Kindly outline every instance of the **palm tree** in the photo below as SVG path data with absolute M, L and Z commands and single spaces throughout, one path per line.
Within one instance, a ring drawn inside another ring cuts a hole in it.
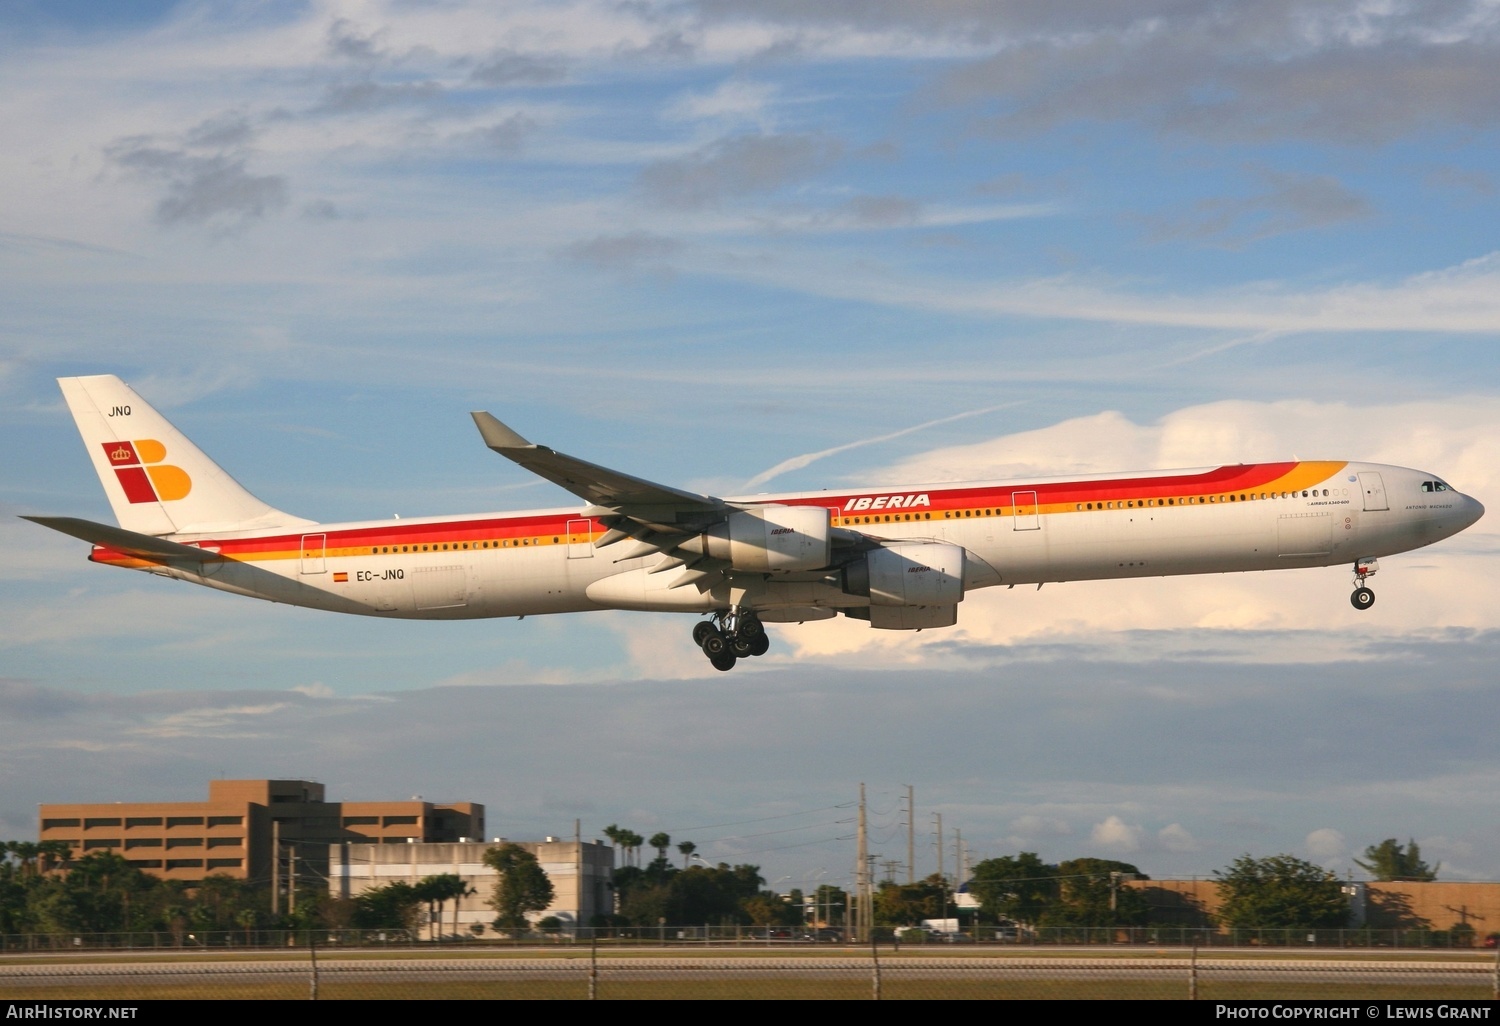
M 455 877 L 458 881 L 457 887 L 452 895 L 454 902 L 454 917 L 453 926 L 455 937 L 459 934 L 458 920 L 462 898 L 476 895 L 477 891 L 460 878 Z
M 671 841 L 670 836 L 665 832 L 658 832 L 650 837 L 648 842 L 650 846 L 657 850 L 659 859 L 665 861 L 667 849 L 670 847 Z
M 615 824 L 611 824 L 603 829 L 604 835 L 611 840 L 613 847 L 618 848 L 622 846 L 622 837 L 627 832 Z
M 639 867 L 639 852 L 640 848 L 645 842 L 645 838 L 641 835 L 632 831 L 627 831 L 623 842 L 633 857 L 633 864 Z
M 429 933 L 430 939 L 435 931 L 440 935 L 443 906 L 450 900 L 455 900 L 455 929 L 456 931 L 457 899 L 471 892 L 466 883 L 456 874 L 448 873 L 425 877 L 415 885 L 416 897 L 428 903 Z M 434 904 L 437 908 L 434 916 Z
M 683 866 L 684 870 L 688 869 L 689 862 L 697 847 L 695 843 L 690 841 L 685 841 L 676 845 L 677 849 L 682 855 L 684 859 Z
M 19 867 L 22 878 L 28 878 L 35 875 L 37 861 L 41 853 L 41 846 L 34 842 L 15 841 L 8 844 L 10 853 L 15 855 L 19 862 Z

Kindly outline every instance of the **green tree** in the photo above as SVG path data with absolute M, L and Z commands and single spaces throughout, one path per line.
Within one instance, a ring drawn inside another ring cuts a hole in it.
M 622 834 L 622 844 L 631 863 L 639 867 L 639 852 L 642 845 L 646 843 L 646 839 L 641 835 L 633 831 L 625 830 Z
M 692 855 L 696 852 L 697 848 L 696 843 L 689 841 L 685 841 L 680 843 L 676 846 L 678 851 L 683 857 L 683 870 L 687 869 Z
M 1149 908 L 1141 892 L 1123 885 L 1123 877 L 1147 878 L 1132 864 L 1091 857 L 1062 861 L 1058 866 L 1058 895 L 1042 916 L 1042 925 L 1098 927 L 1142 925 L 1148 917 Z
M 671 844 L 671 837 L 665 832 L 657 832 L 651 836 L 647 843 L 656 850 L 660 859 L 665 860 L 667 857 L 667 850 Z
M 500 874 L 488 904 L 498 913 L 493 926 L 498 930 L 524 929 L 528 926 L 527 913 L 542 911 L 551 905 L 555 894 L 553 886 L 534 855 L 517 844 L 509 843 L 486 850 L 483 863 Z
M 1286 854 L 1257 859 L 1247 854 L 1237 859 L 1226 870 L 1214 872 L 1218 880 L 1220 906 L 1217 916 L 1229 926 L 1239 928 L 1339 928 L 1347 923 L 1349 907 L 1337 878 L 1317 865 Z
M 386 885 L 369 889 L 355 898 L 356 906 L 353 919 L 356 926 L 363 929 L 388 929 L 405 930 L 416 933 L 423 899 L 412 885 L 404 881 L 395 881 Z
M 615 824 L 610 824 L 603 829 L 603 834 L 611 841 L 612 847 L 618 849 L 622 848 L 622 839 L 626 831 Z M 615 861 L 617 865 L 623 865 L 623 860 L 617 857 Z
M 425 877 L 414 886 L 420 899 L 429 905 L 429 936 L 435 926 L 440 934 L 443 908 L 450 899 L 455 902 L 455 934 L 457 930 L 457 900 L 472 892 L 466 883 L 456 874 L 448 873 Z
M 1059 896 L 1058 866 L 1043 863 L 1036 853 L 1023 852 L 1018 855 L 983 860 L 974 866 L 969 880 L 969 892 L 979 900 L 982 912 L 989 917 L 1010 919 L 1027 924 L 1036 924 Z
M 816 922 L 823 926 L 842 926 L 845 921 L 845 912 L 848 902 L 848 894 L 842 889 L 832 884 L 822 884 L 815 890 L 812 900 Z
M 787 904 L 773 894 L 778 910 L 762 899 L 760 889 L 764 882 L 757 866 L 720 864 L 716 867 L 694 866 L 682 871 L 659 858 L 647 867 L 624 866 L 614 872 L 613 883 L 618 899 L 619 918 L 628 924 L 654 926 L 662 919 L 671 924 L 702 924 L 749 923 L 757 918 L 778 924 Z
M 47 932 L 112 932 L 161 929 L 171 926 L 168 920 L 177 917 L 184 898 L 181 885 L 170 885 L 147 875 L 114 851 L 95 851 L 71 863 L 65 877 L 35 883 L 31 903 L 37 911 L 40 927 Z
M 796 926 L 802 923 L 802 913 L 800 905 L 794 905 L 785 900 L 776 892 L 767 890 L 743 899 L 740 904 L 741 909 L 752 925 L 763 926 Z
M 946 918 L 945 911 L 952 908 L 947 882 L 938 874 L 932 875 L 915 884 L 899 884 L 891 880 L 882 881 L 874 894 L 874 915 L 876 926 L 915 926 L 925 919 Z
M 1398 843 L 1395 838 L 1390 838 L 1369 847 L 1365 851 L 1366 862 L 1355 858 L 1355 864 L 1361 867 L 1377 881 L 1385 882 L 1398 881 L 1430 882 L 1436 879 L 1441 865 L 1430 867 L 1422 860 L 1418 844 L 1410 839 L 1405 847 Z

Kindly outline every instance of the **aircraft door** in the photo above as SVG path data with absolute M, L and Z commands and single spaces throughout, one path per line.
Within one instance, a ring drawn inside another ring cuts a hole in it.
M 1037 493 L 1033 491 L 1018 491 L 1012 493 L 1013 525 L 1014 531 L 1039 530 L 1041 526 L 1037 502 Z
M 301 545 L 301 561 L 300 574 L 305 575 L 321 574 L 326 572 L 326 560 L 325 556 L 326 534 L 311 534 L 302 536 Z
M 1378 472 L 1362 472 L 1358 475 L 1364 499 L 1363 504 L 1363 511 L 1383 511 L 1389 509 L 1382 478 Z
M 591 521 L 586 519 L 573 519 L 566 522 L 567 546 L 567 559 L 593 558 L 595 550 L 592 539 Z

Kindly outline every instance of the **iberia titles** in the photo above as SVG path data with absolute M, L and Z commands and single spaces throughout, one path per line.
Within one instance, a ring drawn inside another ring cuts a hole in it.
M 907 508 L 926 506 L 930 508 L 931 504 L 928 493 L 914 494 L 851 498 L 842 509 L 847 512 L 854 511 Z

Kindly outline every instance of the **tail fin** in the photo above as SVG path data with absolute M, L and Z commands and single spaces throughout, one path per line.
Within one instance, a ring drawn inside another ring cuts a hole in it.
M 118 377 L 109 375 L 59 379 L 59 384 L 121 527 L 129 531 L 156 536 L 178 533 L 202 533 L 305 525 L 313 523 L 277 510 L 251 495 Z

